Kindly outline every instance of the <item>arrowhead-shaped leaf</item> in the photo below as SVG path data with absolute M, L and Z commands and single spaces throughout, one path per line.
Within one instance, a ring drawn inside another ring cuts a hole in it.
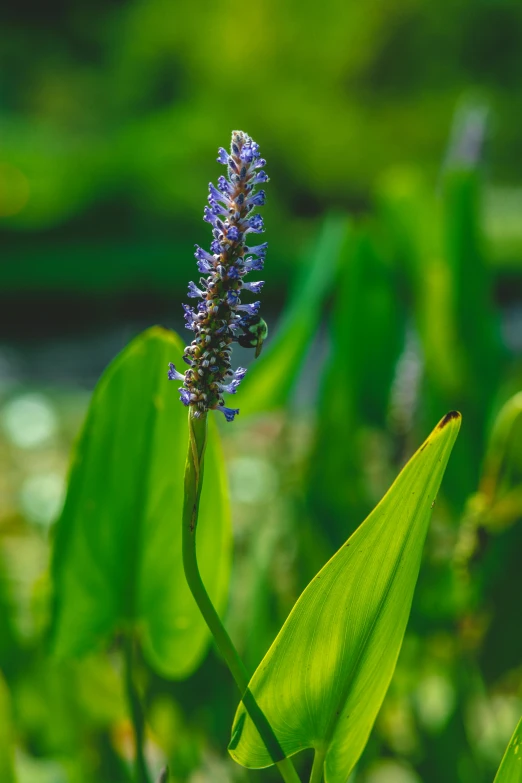
M 305 748 L 314 748 L 324 761 L 326 783 L 345 783 L 364 747 L 392 677 L 408 619 L 432 506 L 460 426 L 460 414 L 452 412 L 443 419 L 402 471 L 388 492 L 367 519 L 310 583 L 297 602 L 272 646 L 252 678 L 249 687 L 272 727 L 286 755 L 290 756 Z M 241 704 L 236 715 L 229 749 L 234 759 L 246 767 L 260 768 L 270 765 L 271 760 L 252 722 Z
M 494 781 L 494 783 L 522 783 L 522 718 L 516 728 L 507 748 Z
M 177 335 L 157 326 L 140 335 L 108 366 L 95 391 L 73 460 L 64 510 L 58 524 L 53 566 L 55 593 L 53 645 L 57 655 L 79 655 L 99 645 L 117 631 L 138 633 L 149 662 L 164 675 L 179 678 L 188 676 L 200 661 L 208 642 L 209 634 L 185 582 L 181 552 L 181 523 L 184 471 L 188 439 L 187 410 L 179 401 L 176 385 L 167 380 L 168 362 L 173 361 L 181 369 L 183 347 Z M 223 609 L 227 592 L 230 567 L 231 534 L 225 476 L 215 423 L 211 420 L 205 464 L 205 476 L 198 527 L 198 557 L 203 579 L 216 606 Z

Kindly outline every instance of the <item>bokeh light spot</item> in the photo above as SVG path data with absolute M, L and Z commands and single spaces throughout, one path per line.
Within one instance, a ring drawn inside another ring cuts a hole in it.
M 45 444 L 50 441 L 57 431 L 58 424 L 55 412 L 46 397 L 39 393 L 32 393 L 19 396 L 8 402 L 3 409 L 1 417 L 2 424 L 7 436 L 15 446 L 25 449 L 31 449 Z
M 266 460 L 255 457 L 240 457 L 230 462 L 230 489 L 232 499 L 238 502 L 254 504 L 259 502 L 271 500 L 276 492 L 277 484 L 277 476 L 272 466 Z
M 57 518 L 62 508 L 65 495 L 65 483 L 63 477 L 55 472 L 29 476 L 23 483 L 20 495 L 21 510 L 30 521 L 45 527 L 50 526 Z

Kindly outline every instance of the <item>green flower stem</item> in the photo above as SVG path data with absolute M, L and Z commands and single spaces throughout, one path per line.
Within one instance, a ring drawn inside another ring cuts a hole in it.
M 286 783 L 301 783 L 291 760 L 284 757 L 284 753 L 268 721 L 248 688 L 250 677 L 216 611 L 204 586 L 198 567 L 196 551 L 196 533 L 199 505 L 203 476 L 203 464 L 207 433 L 207 415 L 195 419 L 189 411 L 189 444 L 185 475 L 185 488 L 182 528 L 182 549 L 184 570 L 188 585 L 202 615 L 214 638 L 215 642 L 231 673 L 240 692 L 245 707 Z
M 140 699 L 137 688 L 134 681 L 133 671 L 134 667 L 134 647 L 135 641 L 129 633 L 124 641 L 125 677 L 127 695 L 129 703 L 134 731 L 135 745 L 135 783 L 150 783 L 150 779 L 146 763 L 144 751 L 145 729 L 145 721 Z
M 322 783 L 323 779 L 324 768 L 324 764 L 326 752 L 322 749 L 316 749 L 309 783 Z

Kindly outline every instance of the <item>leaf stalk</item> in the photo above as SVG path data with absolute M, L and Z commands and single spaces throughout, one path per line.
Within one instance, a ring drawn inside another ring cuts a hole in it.
M 322 783 L 323 779 L 324 768 L 324 764 L 326 753 L 326 749 L 320 748 L 322 749 L 315 749 L 314 760 L 309 783 Z
M 244 706 L 257 729 L 272 759 L 277 766 L 285 783 L 301 783 L 291 760 L 284 757 L 284 753 L 271 727 L 248 687 L 250 677 L 205 588 L 198 567 L 196 547 L 196 535 L 199 505 L 203 479 L 204 457 L 207 435 L 207 413 L 195 419 L 190 408 L 188 417 L 189 433 L 189 442 L 185 474 L 183 518 L 182 516 L 182 551 L 185 576 L 190 590 L 224 660 L 229 669 L 240 692 Z

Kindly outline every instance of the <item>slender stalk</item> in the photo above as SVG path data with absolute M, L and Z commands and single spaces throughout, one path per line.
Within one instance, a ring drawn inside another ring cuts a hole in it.
M 195 419 L 189 411 L 189 444 L 185 476 L 185 493 L 182 526 L 182 547 L 184 571 L 190 590 L 237 685 L 244 705 L 266 746 L 272 759 L 277 765 L 285 783 L 301 783 L 291 760 L 284 757 L 284 753 L 269 723 L 248 687 L 250 677 L 215 609 L 204 586 L 198 567 L 196 549 L 196 533 L 199 505 L 203 476 L 203 465 L 207 431 L 207 414 Z
M 322 749 L 316 749 L 309 783 L 322 783 L 323 779 L 324 768 L 324 764 L 326 752 Z
M 135 783 L 150 783 L 150 779 L 146 763 L 144 751 L 145 727 L 145 720 L 137 688 L 135 684 L 133 675 L 134 655 L 134 641 L 131 635 L 127 635 L 124 643 L 125 675 L 126 688 L 134 731 L 135 745 Z

